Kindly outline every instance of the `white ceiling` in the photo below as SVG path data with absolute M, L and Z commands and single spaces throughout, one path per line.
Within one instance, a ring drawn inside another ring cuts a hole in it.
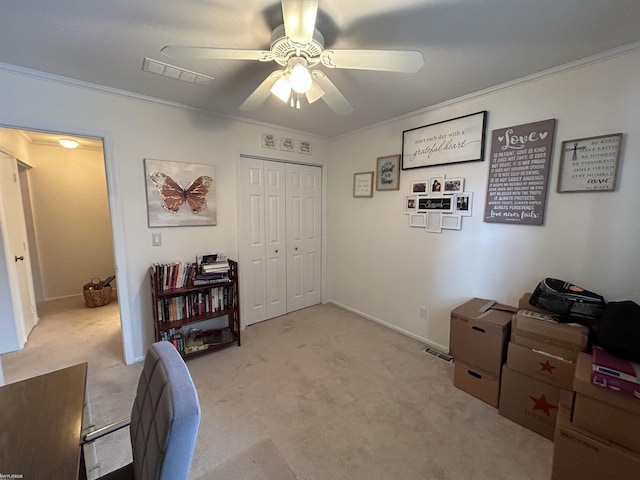
M 331 138 L 418 110 L 567 63 L 640 41 L 640 0 L 368 0 L 364 1 L 320 0 L 316 26 L 325 37 L 325 48 L 343 49 L 420 50 L 426 63 L 420 72 L 413 74 L 321 68 L 355 108 L 353 113 L 338 117 L 321 100 L 296 112 L 272 96 L 258 109 L 244 113 L 237 108 L 267 75 L 279 67 L 272 62 L 225 60 L 172 61 L 159 51 L 166 44 L 269 50 L 270 31 L 283 22 L 278 0 L 3 0 L 0 6 L 0 62 L 184 104 L 229 116 L 259 121 Z M 203 87 L 141 71 L 144 56 L 216 78 L 210 86 Z

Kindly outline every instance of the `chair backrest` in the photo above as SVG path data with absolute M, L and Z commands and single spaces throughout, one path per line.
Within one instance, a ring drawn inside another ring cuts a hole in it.
M 132 446 L 133 464 L 136 480 L 166 480 L 187 479 L 197 435 L 201 413 L 196 389 L 183 359 L 171 343 L 163 341 L 152 344 L 147 353 L 139 381 L 131 416 L 130 433 Z

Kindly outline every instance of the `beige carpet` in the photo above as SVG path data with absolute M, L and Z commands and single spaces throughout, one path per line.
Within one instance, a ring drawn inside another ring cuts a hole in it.
M 237 460 L 245 452 L 265 438 L 271 439 L 296 480 L 548 480 L 554 443 L 498 415 L 497 410 L 452 386 L 453 365 L 423 352 L 425 345 L 330 304 L 308 308 L 244 329 L 241 344 L 187 361 L 199 395 L 202 417 L 189 478 L 199 478 Z M 31 335 L 26 350 L 1 356 L 7 383 L 82 361 L 89 361 L 88 391 L 96 424 L 102 424 L 129 415 L 141 365 L 123 365 L 116 305 L 87 310 L 79 298 L 49 304 L 40 324 Z M 97 444 L 97 471 L 103 474 L 125 464 L 131 457 L 126 430 Z
M 204 475 L 198 478 L 198 480 L 296 480 L 293 474 L 277 449 L 270 439 L 264 439 L 255 444 Z

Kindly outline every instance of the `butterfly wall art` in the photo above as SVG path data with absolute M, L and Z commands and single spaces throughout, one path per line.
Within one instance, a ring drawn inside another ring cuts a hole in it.
M 148 227 L 187 226 L 206 226 L 217 225 L 217 210 L 215 194 L 215 166 L 149 159 L 145 159 L 145 168 L 148 214 Z

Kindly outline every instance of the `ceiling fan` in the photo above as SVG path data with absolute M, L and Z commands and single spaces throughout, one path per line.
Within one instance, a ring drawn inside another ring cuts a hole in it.
M 241 105 L 240 109 L 245 111 L 257 109 L 271 93 L 292 107 L 300 109 L 300 96 L 304 95 L 310 104 L 322 98 L 337 115 L 345 115 L 353 112 L 353 107 L 325 74 L 320 70 L 309 70 L 320 65 L 331 68 L 355 69 L 413 73 L 421 69 L 424 63 L 422 53 L 418 51 L 366 50 L 324 50 L 324 36 L 315 27 L 318 5 L 318 0 L 281 0 L 284 24 L 274 29 L 271 35 L 270 51 L 220 48 L 197 46 L 166 45 L 161 49 L 162 53 L 173 59 L 254 60 L 264 62 L 273 61 L 285 68 L 273 71 Z

